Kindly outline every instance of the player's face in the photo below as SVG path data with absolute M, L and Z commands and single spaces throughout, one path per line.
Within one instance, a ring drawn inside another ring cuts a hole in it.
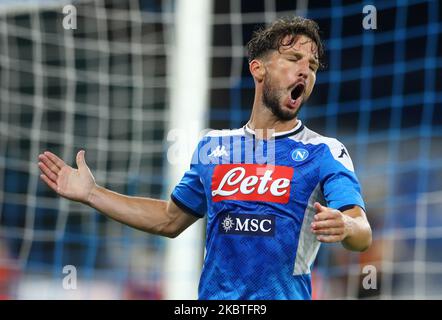
M 309 38 L 302 35 L 289 47 L 282 47 L 269 55 L 264 64 L 266 70 L 263 83 L 263 104 L 268 107 L 277 118 L 286 121 L 294 119 L 300 110 L 302 105 L 309 97 L 313 89 L 316 78 L 316 72 L 319 65 L 317 57 L 317 45 Z

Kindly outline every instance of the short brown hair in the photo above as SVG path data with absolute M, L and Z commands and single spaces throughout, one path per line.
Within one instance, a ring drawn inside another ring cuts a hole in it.
M 278 19 L 266 28 L 261 28 L 255 31 L 251 39 L 247 45 L 249 62 L 255 59 L 263 56 L 271 50 L 278 50 L 282 46 L 291 46 L 296 39 L 296 35 L 304 35 L 313 40 L 317 47 L 317 56 L 321 67 L 323 66 L 322 59 L 323 61 L 324 49 L 319 34 L 319 26 L 315 21 L 302 17 L 296 16 Z M 287 43 L 283 43 L 284 38 L 289 35 L 293 35 Z

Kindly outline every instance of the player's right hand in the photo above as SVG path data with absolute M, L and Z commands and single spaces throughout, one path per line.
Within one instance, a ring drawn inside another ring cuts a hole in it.
M 87 204 L 89 201 L 89 197 L 93 189 L 96 187 L 95 180 L 90 170 L 85 161 L 85 150 L 81 150 L 77 153 L 76 160 L 78 169 L 74 169 L 54 154 L 46 150 L 43 154 L 38 155 L 39 161 L 38 165 L 41 172 L 40 178 L 52 189 L 61 196 L 71 200 L 82 202 Z

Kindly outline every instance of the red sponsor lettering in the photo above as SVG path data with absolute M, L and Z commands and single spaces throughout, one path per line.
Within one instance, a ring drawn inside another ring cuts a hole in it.
M 261 201 L 280 203 L 288 203 L 290 194 L 290 184 L 293 174 L 293 167 L 256 164 L 223 164 L 215 167 L 212 179 L 212 201 L 217 202 L 224 200 Z

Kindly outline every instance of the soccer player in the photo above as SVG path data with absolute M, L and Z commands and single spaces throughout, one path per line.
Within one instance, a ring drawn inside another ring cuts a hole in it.
M 98 186 L 85 161 L 85 151 L 79 151 L 76 158 L 78 169 L 74 169 L 49 151 L 38 156 L 42 180 L 61 196 L 89 205 L 111 218 L 146 232 L 174 238 L 198 219 L 207 216 L 206 254 L 199 286 L 199 299 L 311 299 L 311 267 L 321 243 L 341 242 L 346 249 L 357 251 L 366 250 L 372 242 L 371 229 L 366 217 L 361 191 L 348 151 L 338 140 L 322 136 L 307 128 L 298 118 L 298 112 L 312 92 L 323 52 L 317 24 L 309 19 L 296 17 L 277 20 L 269 27 L 256 31 L 248 45 L 250 71 L 255 83 L 255 95 L 250 119 L 244 127 L 233 130 L 210 131 L 199 143 L 193 156 L 190 167 L 172 193 L 169 201 L 122 195 Z

